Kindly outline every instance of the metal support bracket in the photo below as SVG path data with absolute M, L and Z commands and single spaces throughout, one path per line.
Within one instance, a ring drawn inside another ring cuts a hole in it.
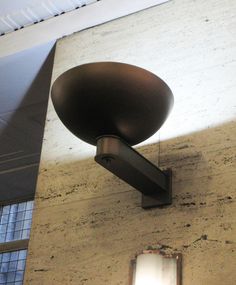
M 157 167 L 140 154 L 134 149 L 119 138 L 114 136 L 103 136 L 98 138 L 97 143 L 97 152 L 95 157 L 95 161 L 114 174 L 138 190 L 142 193 L 142 207 L 146 209 L 170 204 L 172 203 L 172 195 L 171 170 L 163 171 Z

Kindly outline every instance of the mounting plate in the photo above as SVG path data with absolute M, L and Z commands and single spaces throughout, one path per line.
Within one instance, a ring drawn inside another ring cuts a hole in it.
M 163 206 L 172 204 L 172 173 L 171 169 L 168 169 L 163 171 L 163 173 L 165 173 L 167 177 L 168 184 L 166 193 L 161 194 L 159 193 L 155 193 L 148 196 L 149 195 L 146 195 L 142 194 L 142 208 L 146 209 L 151 208 Z

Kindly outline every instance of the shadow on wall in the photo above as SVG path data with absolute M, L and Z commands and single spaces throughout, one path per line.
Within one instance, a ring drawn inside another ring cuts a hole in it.
M 161 142 L 160 158 L 158 152 L 159 146 L 155 144 L 138 148 L 138 151 L 156 164 L 160 160 L 160 168 L 173 168 L 173 205 L 149 210 L 143 210 L 140 203 L 141 197 L 140 193 L 134 190 L 128 185 L 95 163 L 92 158 L 77 163 L 65 164 L 55 164 L 41 169 L 36 194 L 37 200 L 30 246 L 30 253 L 28 267 L 31 279 L 39 280 L 43 283 L 51 278 L 53 284 L 122 284 L 127 280 L 129 260 L 139 251 L 151 245 L 162 244 L 162 250 L 184 252 L 184 284 L 219 284 L 226 280 L 230 285 L 234 277 L 228 273 L 233 270 L 232 252 L 235 246 L 235 231 L 232 226 L 235 222 L 236 148 L 236 121 L 196 133 Z M 227 257 L 228 263 L 227 270 L 221 271 L 222 264 Z M 43 273 L 38 271 L 43 268 Z M 66 266 L 63 260 L 67 260 Z
M 4 58 L 0 58 L 0 69 L 2 70 L 0 78 L 1 88 L 0 125 L 0 199 L 1 203 L 8 202 L 15 199 L 33 198 L 37 179 L 40 156 L 48 99 L 53 62 L 54 54 L 54 43 L 51 43 Z

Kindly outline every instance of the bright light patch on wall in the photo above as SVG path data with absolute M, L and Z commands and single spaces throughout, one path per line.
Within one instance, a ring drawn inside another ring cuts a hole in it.
M 152 285 L 161 284 L 162 280 L 162 268 L 163 264 L 161 255 L 156 254 L 142 254 L 137 257 L 136 266 L 136 271 L 135 276 L 134 285 L 140 285 L 147 284 Z
M 170 255 L 166 255 L 162 254 L 158 251 L 144 251 L 139 255 L 137 256 L 135 260 L 132 260 L 131 265 L 131 276 L 129 285 L 181 285 L 181 254 Z

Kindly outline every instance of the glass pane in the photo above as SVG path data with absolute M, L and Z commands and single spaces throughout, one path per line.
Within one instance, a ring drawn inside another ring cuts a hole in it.
M 31 219 L 32 217 L 32 210 L 27 210 L 25 213 L 25 219 Z
M 9 215 L 9 219 L 8 223 L 12 223 L 16 221 L 17 212 L 16 214 L 16 212 L 14 213 L 10 213 Z
M 13 222 L 9 222 L 7 228 L 7 232 L 11 232 L 14 231 L 16 224 Z
M 26 207 L 27 210 L 32 210 L 33 209 L 34 201 L 28 201 Z
M 13 261 L 9 262 L 8 272 L 9 271 L 16 271 L 17 267 L 17 261 Z
M 25 211 L 26 205 L 26 204 L 24 201 L 23 203 L 19 203 L 18 206 L 18 212 L 23 211 Z
M 24 225 L 23 228 L 26 229 L 30 229 L 31 227 L 31 219 L 26 220 L 24 221 Z
M 19 281 L 23 280 L 23 278 L 24 272 L 22 271 L 18 271 L 16 274 L 15 281 Z
M 19 252 L 17 251 L 13 251 L 15 252 L 11 252 L 10 262 L 11 261 L 19 260 L 18 259 Z
M 6 235 L 5 241 L 7 242 L 13 240 L 14 238 L 13 239 L 14 235 L 14 232 L 8 232 Z
M 7 224 L 3 224 L 0 229 L 0 233 L 5 233 L 7 230 Z
M 16 221 L 20 221 L 24 220 L 25 211 L 22 211 L 17 213 Z
M 7 282 L 13 282 L 15 279 L 15 272 L 8 272 L 7 275 Z
M 8 270 L 9 263 L 8 262 L 4 262 L 1 264 L 1 268 L 0 266 L 1 270 L 0 268 L 1 273 L 7 272 Z
M 18 221 L 17 223 L 16 221 L 15 227 L 15 231 L 18 231 L 22 230 L 24 223 L 24 221 Z
M 4 242 L 6 237 L 6 233 L 0 233 L 0 243 L 3 243 Z
M 30 234 L 30 230 L 23 230 L 22 233 L 22 239 L 28 239 Z
M 10 213 L 16 213 L 17 212 L 18 204 L 12 204 L 10 207 Z
M 19 252 L 19 258 L 17 259 L 21 260 L 25 260 L 26 259 L 27 251 L 28 250 L 22 250 L 20 251 Z
M 6 273 L 0 273 L 0 284 L 6 284 L 6 280 L 7 276 Z
M 14 237 L 11 239 L 16 240 L 22 239 L 21 238 L 21 233 L 23 232 L 19 231 L 15 231 L 14 233 Z
M 1 217 L 1 224 L 5 224 L 8 223 L 9 215 L 7 215 L 3 214 Z
M 10 260 L 10 253 L 3 253 L 2 263 L 3 262 L 9 262 Z
M 9 214 L 10 210 L 10 206 L 8 205 L 9 206 L 4 206 L 2 212 L 3 216 L 5 213 L 5 215 Z
M 25 266 L 25 260 L 19 260 L 17 264 L 17 270 L 24 270 Z

